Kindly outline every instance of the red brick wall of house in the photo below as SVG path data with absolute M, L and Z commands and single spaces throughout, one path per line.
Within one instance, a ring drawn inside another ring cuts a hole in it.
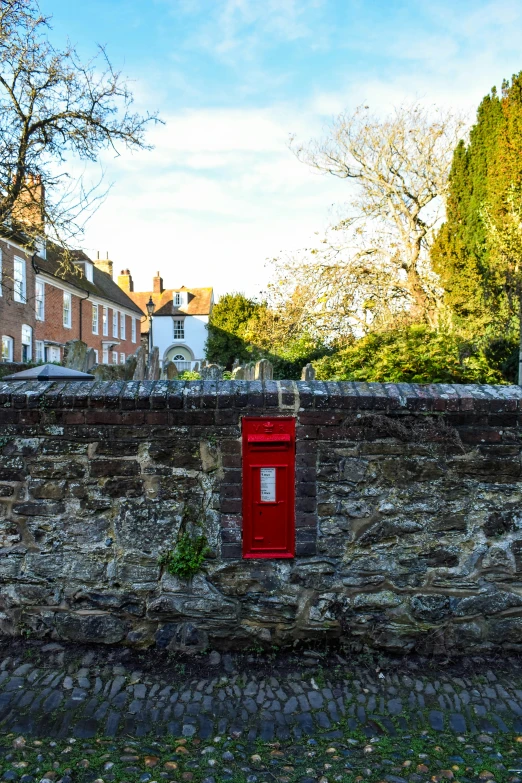
M 2 253 L 2 296 L 0 296 L 0 340 L 3 335 L 12 337 L 14 341 L 13 359 L 17 362 L 21 361 L 21 331 L 23 323 L 33 327 L 33 358 L 34 351 L 35 303 L 34 299 L 35 289 L 35 273 L 31 263 L 31 257 L 21 249 L 0 239 L 0 249 Z M 13 296 L 13 264 L 15 256 L 25 259 L 26 277 L 26 303 L 15 302 Z
M 63 290 L 45 282 L 45 321 L 36 321 L 36 340 L 48 340 L 63 343 L 75 339 L 81 339 L 90 347 L 98 351 L 98 361 L 102 363 L 102 341 L 113 339 L 120 344 L 114 348 L 118 353 L 118 363 L 120 363 L 120 354 L 124 353 L 126 357 L 134 353 L 140 345 L 140 315 L 136 313 L 137 322 L 136 329 L 136 342 L 132 343 L 131 318 L 127 313 L 125 317 L 125 340 L 112 337 L 112 321 L 114 308 L 108 305 L 109 331 L 107 336 L 102 335 L 102 317 L 103 309 L 102 305 L 98 305 L 98 335 L 92 334 L 92 300 L 84 298 L 85 294 L 72 294 L 72 314 L 71 329 L 63 326 Z M 118 321 L 118 331 L 120 335 L 120 326 L 121 310 L 117 310 L 120 314 Z M 112 351 L 109 351 L 109 364 L 113 363 Z M 80 334 L 80 306 L 82 314 L 82 325 Z

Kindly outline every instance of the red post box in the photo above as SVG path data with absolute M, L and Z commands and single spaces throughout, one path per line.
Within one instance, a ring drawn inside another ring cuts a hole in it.
M 244 417 L 242 423 L 243 459 L 243 558 L 293 558 L 295 551 L 295 420 L 291 418 L 268 418 Z

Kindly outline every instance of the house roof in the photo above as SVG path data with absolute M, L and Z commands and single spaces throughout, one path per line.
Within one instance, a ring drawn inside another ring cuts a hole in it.
M 137 305 L 114 281 L 110 275 L 98 269 L 91 260 L 82 250 L 72 251 L 72 261 L 76 263 L 87 260 L 93 264 L 93 283 L 89 282 L 80 269 L 62 273 L 60 267 L 62 259 L 62 250 L 48 243 L 46 256 L 45 260 L 39 256 L 34 259 L 37 270 L 50 275 L 103 299 L 141 314 L 141 310 Z
M 128 294 L 138 306 L 144 315 L 147 313 L 146 304 L 151 296 L 155 304 L 154 316 L 169 316 L 178 314 L 185 315 L 209 315 L 212 307 L 212 300 L 213 288 L 189 288 L 183 287 L 176 289 L 165 289 L 160 293 L 150 292 L 131 292 Z M 173 306 L 173 294 L 179 292 L 188 292 L 188 304 L 177 307 Z

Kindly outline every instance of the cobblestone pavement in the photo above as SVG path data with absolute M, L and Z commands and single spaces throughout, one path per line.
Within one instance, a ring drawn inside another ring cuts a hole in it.
M 136 668 L 136 660 L 113 662 L 114 654 L 99 647 L 76 653 L 56 643 L 25 647 L 17 643 L 12 651 L 4 647 L 0 668 L 0 733 L 10 732 L 36 736 L 90 738 L 96 735 L 143 737 L 150 734 L 206 738 L 219 734 L 267 741 L 295 739 L 318 733 L 331 740 L 340 737 L 343 729 L 361 730 L 368 736 L 424 728 L 457 733 L 522 732 L 522 675 L 517 662 L 500 667 L 481 659 L 459 669 L 405 660 L 390 660 L 377 664 L 347 659 L 335 654 L 323 659 L 322 654 L 306 650 L 283 665 L 275 656 L 271 665 L 261 665 L 255 656 L 243 656 L 241 667 L 236 656 L 211 652 L 201 663 L 201 678 L 192 676 L 198 665 L 186 674 L 186 665 L 173 657 L 171 666 Z

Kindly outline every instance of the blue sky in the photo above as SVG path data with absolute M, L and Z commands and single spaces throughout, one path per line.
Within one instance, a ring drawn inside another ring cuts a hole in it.
M 269 271 L 264 260 L 285 251 L 309 246 L 328 224 L 333 206 L 349 199 L 349 183 L 313 173 L 295 159 L 286 144 L 291 133 L 304 140 L 317 136 L 336 113 L 367 102 L 373 111 L 384 114 L 394 103 L 416 99 L 472 111 L 492 85 L 522 69 L 522 4 L 519 0 L 431 2 L 402 0 L 98 0 L 41 0 L 42 11 L 53 15 L 53 36 L 60 42 L 69 38 L 86 58 L 98 43 L 106 44 L 112 63 L 132 79 L 138 109 L 158 110 L 166 124 L 150 130 L 154 151 L 103 157 L 107 181 L 114 183 L 108 198 L 88 225 L 84 244 L 87 252 L 109 251 L 117 269 L 130 267 L 138 289 L 149 289 L 151 275 L 158 268 L 169 286 L 213 285 L 218 293 L 237 289 L 255 295 L 265 287 Z

